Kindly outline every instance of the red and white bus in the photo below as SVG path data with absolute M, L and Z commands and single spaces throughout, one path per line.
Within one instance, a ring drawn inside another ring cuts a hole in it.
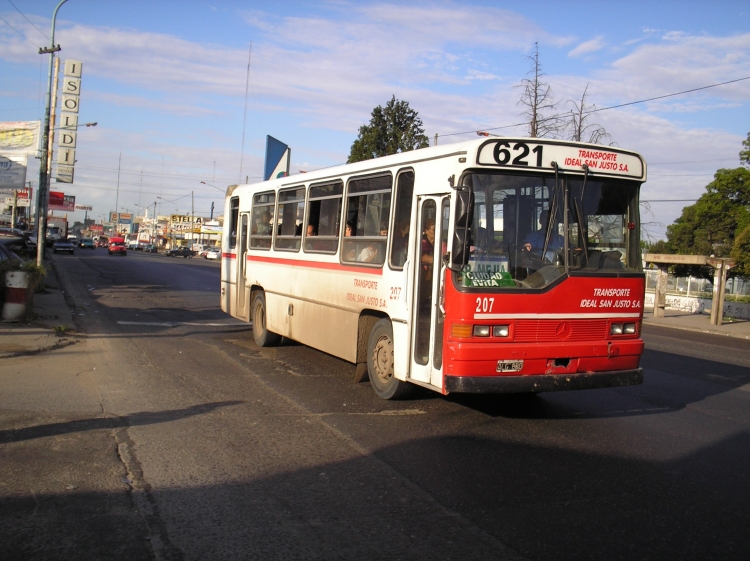
M 643 382 L 639 363 L 643 348 L 640 332 L 643 309 L 644 281 L 639 245 L 639 187 L 646 179 L 646 163 L 637 153 L 617 148 L 563 141 L 499 137 L 438 146 L 249 185 L 230 186 L 227 190 L 222 254 L 221 307 L 226 313 L 252 323 L 254 338 L 259 346 L 272 346 L 284 336 L 356 364 L 357 380 L 367 375 L 377 395 L 386 399 L 404 397 L 415 385 L 441 392 L 534 392 L 624 386 Z

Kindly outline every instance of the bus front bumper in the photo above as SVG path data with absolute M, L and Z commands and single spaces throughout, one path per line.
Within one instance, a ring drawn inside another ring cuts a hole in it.
M 603 372 L 513 376 L 504 375 L 500 376 L 444 376 L 444 393 L 533 393 L 617 387 L 642 384 L 644 371 L 640 368 L 630 370 Z

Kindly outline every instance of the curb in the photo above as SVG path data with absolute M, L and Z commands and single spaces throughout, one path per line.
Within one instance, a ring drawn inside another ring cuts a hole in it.
M 642 324 L 647 325 L 694 332 L 714 335 L 726 337 L 731 337 L 743 340 L 750 340 L 750 334 L 737 333 L 721 331 L 713 329 L 709 329 L 699 328 L 675 324 L 671 324 L 659 321 L 655 321 L 651 319 L 643 319 Z

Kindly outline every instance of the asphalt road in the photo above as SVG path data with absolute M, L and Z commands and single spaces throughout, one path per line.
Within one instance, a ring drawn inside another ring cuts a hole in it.
M 131 251 L 124 259 L 99 250 L 53 257 L 84 336 L 74 352 L 58 359 L 71 373 L 71 391 L 39 403 L 29 396 L 24 428 L 4 432 L 5 451 L 31 467 L 28 478 L 50 478 L 43 500 L 13 481 L 19 521 L 10 551 L 24 558 L 55 559 L 460 559 L 721 560 L 750 558 L 750 438 L 750 346 L 746 341 L 646 326 L 645 383 L 638 387 L 520 396 L 443 396 L 423 390 L 406 402 L 385 402 L 376 397 L 367 383 L 352 384 L 354 366 L 291 341 L 275 349 L 259 349 L 249 328 L 219 310 L 219 264 L 197 259 L 174 259 Z M 53 477 L 37 459 L 61 466 L 56 453 L 65 455 L 68 477 Z

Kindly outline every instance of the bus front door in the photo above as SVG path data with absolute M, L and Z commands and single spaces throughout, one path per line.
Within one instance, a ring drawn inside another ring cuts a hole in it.
M 439 300 L 442 289 L 441 283 L 446 275 L 442 257 L 447 253 L 450 197 L 436 195 L 418 197 L 418 224 L 420 236 L 416 253 L 417 258 L 414 270 L 413 329 L 410 377 L 416 381 L 442 387 L 442 361 L 444 317 Z
M 246 291 L 246 278 L 247 256 L 249 229 L 250 219 L 248 213 L 242 213 L 240 221 L 240 234 L 238 242 L 236 277 L 236 311 L 237 317 L 249 320 Z

